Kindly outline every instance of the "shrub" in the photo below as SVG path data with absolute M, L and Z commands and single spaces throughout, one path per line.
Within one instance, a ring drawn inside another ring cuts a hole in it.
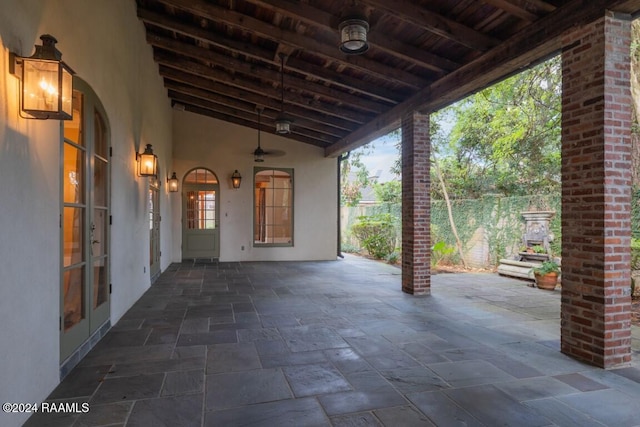
M 358 217 L 358 222 L 351 227 L 351 231 L 370 255 L 377 259 L 383 259 L 394 251 L 396 242 L 396 232 L 393 220 L 390 214 L 379 214 L 370 216 L 362 216 Z
M 431 262 L 432 267 L 437 265 L 446 259 L 448 259 L 453 255 L 455 251 L 454 247 L 449 245 L 443 241 L 439 241 L 433 245 L 431 249 L 432 251 Z
M 390 264 L 397 264 L 400 258 L 399 252 L 395 251 L 386 256 L 386 261 Z
M 632 270 L 636 270 L 640 269 L 640 239 L 631 238 L 631 268 Z
M 351 253 L 356 253 L 360 252 L 360 248 L 348 242 L 342 242 L 341 244 L 341 248 L 342 252 Z

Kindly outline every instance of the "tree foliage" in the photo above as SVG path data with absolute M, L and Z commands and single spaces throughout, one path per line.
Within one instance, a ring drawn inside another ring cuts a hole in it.
M 362 157 L 370 153 L 373 149 L 373 145 L 366 145 L 350 152 L 340 164 L 341 170 L 341 205 L 346 206 L 356 206 L 362 198 L 361 190 L 370 184 L 369 173 L 365 165 L 362 161 Z
M 437 113 L 432 116 L 432 150 L 437 153 L 450 196 L 454 198 L 477 198 L 484 194 L 497 194 L 509 196 L 560 191 L 561 73 L 560 58 L 556 57 L 535 67 L 496 84 Z M 434 198 L 442 198 L 442 192 L 434 185 L 432 191 Z
M 372 185 L 377 202 L 384 203 L 400 203 L 402 198 L 402 185 L 401 181 L 395 180 L 382 183 L 377 183 L 377 182 Z

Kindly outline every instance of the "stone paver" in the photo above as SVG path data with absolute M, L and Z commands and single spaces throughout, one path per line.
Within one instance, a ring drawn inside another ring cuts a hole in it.
M 351 256 L 332 262 L 174 263 L 50 395 L 50 402 L 89 402 L 90 412 L 81 414 L 35 414 L 26 426 L 241 426 L 497 426 L 640 426 L 637 404 L 640 394 L 639 350 L 635 340 L 633 366 L 607 372 L 570 359 L 559 352 L 560 290 L 550 292 L 528 287 L 525 282 L 492 274 L 441 274 L 433 276 L 431 296 L 416 298 L 401 292 L 400 271 L 395 267 Z

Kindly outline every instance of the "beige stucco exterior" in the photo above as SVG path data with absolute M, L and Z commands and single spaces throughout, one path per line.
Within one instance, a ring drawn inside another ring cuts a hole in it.
M 60 378 L 59 320 L 60 316 L 60 201 L 61 124 L 54 120 L 26 120 L 20 117 L 18 109 L 19 80 L 9 73 L 9 51 L 29 57 L 41 34 L 49 33 L 56 37 L 65 62 L 95 91 L 106 111 L 113 152 L 111 160 L 111 280 L 112 286 L 110 321 L 115 324 L 151 284 L 149 269 L 149 227 L 147 211 L 148 179 L 135 176 L 135 153 L 152 143 L 160 164 L 161 270 L 181 258 L 181 209 L 179 193 L 169 193 L 166 183 L 167 174 L 176 171 L 180 179 L 192 166 L 208 167 L 221 179 L 220 261 L 335 259 L 337 219 L 336 160 L 324 158 L 322 149 L 263 134 L 263 146 L 286 151 L 286 156 L 267 161 L 263 165 L 293 168 L 295 172 L 295 246 L 284 248 L 252 248 L 252 151 L 257 143 L 256 131 L 172 109 L 149 46 L 146 42 L 143 25 L 136 17 L 135 2 L 126 0 L 0 0 L 0 30 L 0 325 L 0 402 L 40 402 L 56 387 Z M 26 420 L 27 414 L 8 415 L 0 414 L 2 426 L 18 426 Z M 232 190 L 228 178 L 236 168 L 244 178 L 240 190 Z

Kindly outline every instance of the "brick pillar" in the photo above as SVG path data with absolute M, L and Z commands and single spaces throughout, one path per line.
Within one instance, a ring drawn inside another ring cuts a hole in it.
M 402 269 L 402 290 L 407 293 L 415 295 L 430 295 L 430 249 L 431 245 L 430 230 L 430 158 L 429 115 L 413 113 L 405 116 L 402 121 Z
M 563 38 L 562 70 L 563 82 L 562 105 L 562 275 L 561 348 L 563 353 L 599 367 L 608 368 L 628 364 L 631 360 L 630 251 L 631 163 L 630 137 L 632 101 L 630 91 L 630 20 L 608 14 L 591 24 L 577 29 Z

